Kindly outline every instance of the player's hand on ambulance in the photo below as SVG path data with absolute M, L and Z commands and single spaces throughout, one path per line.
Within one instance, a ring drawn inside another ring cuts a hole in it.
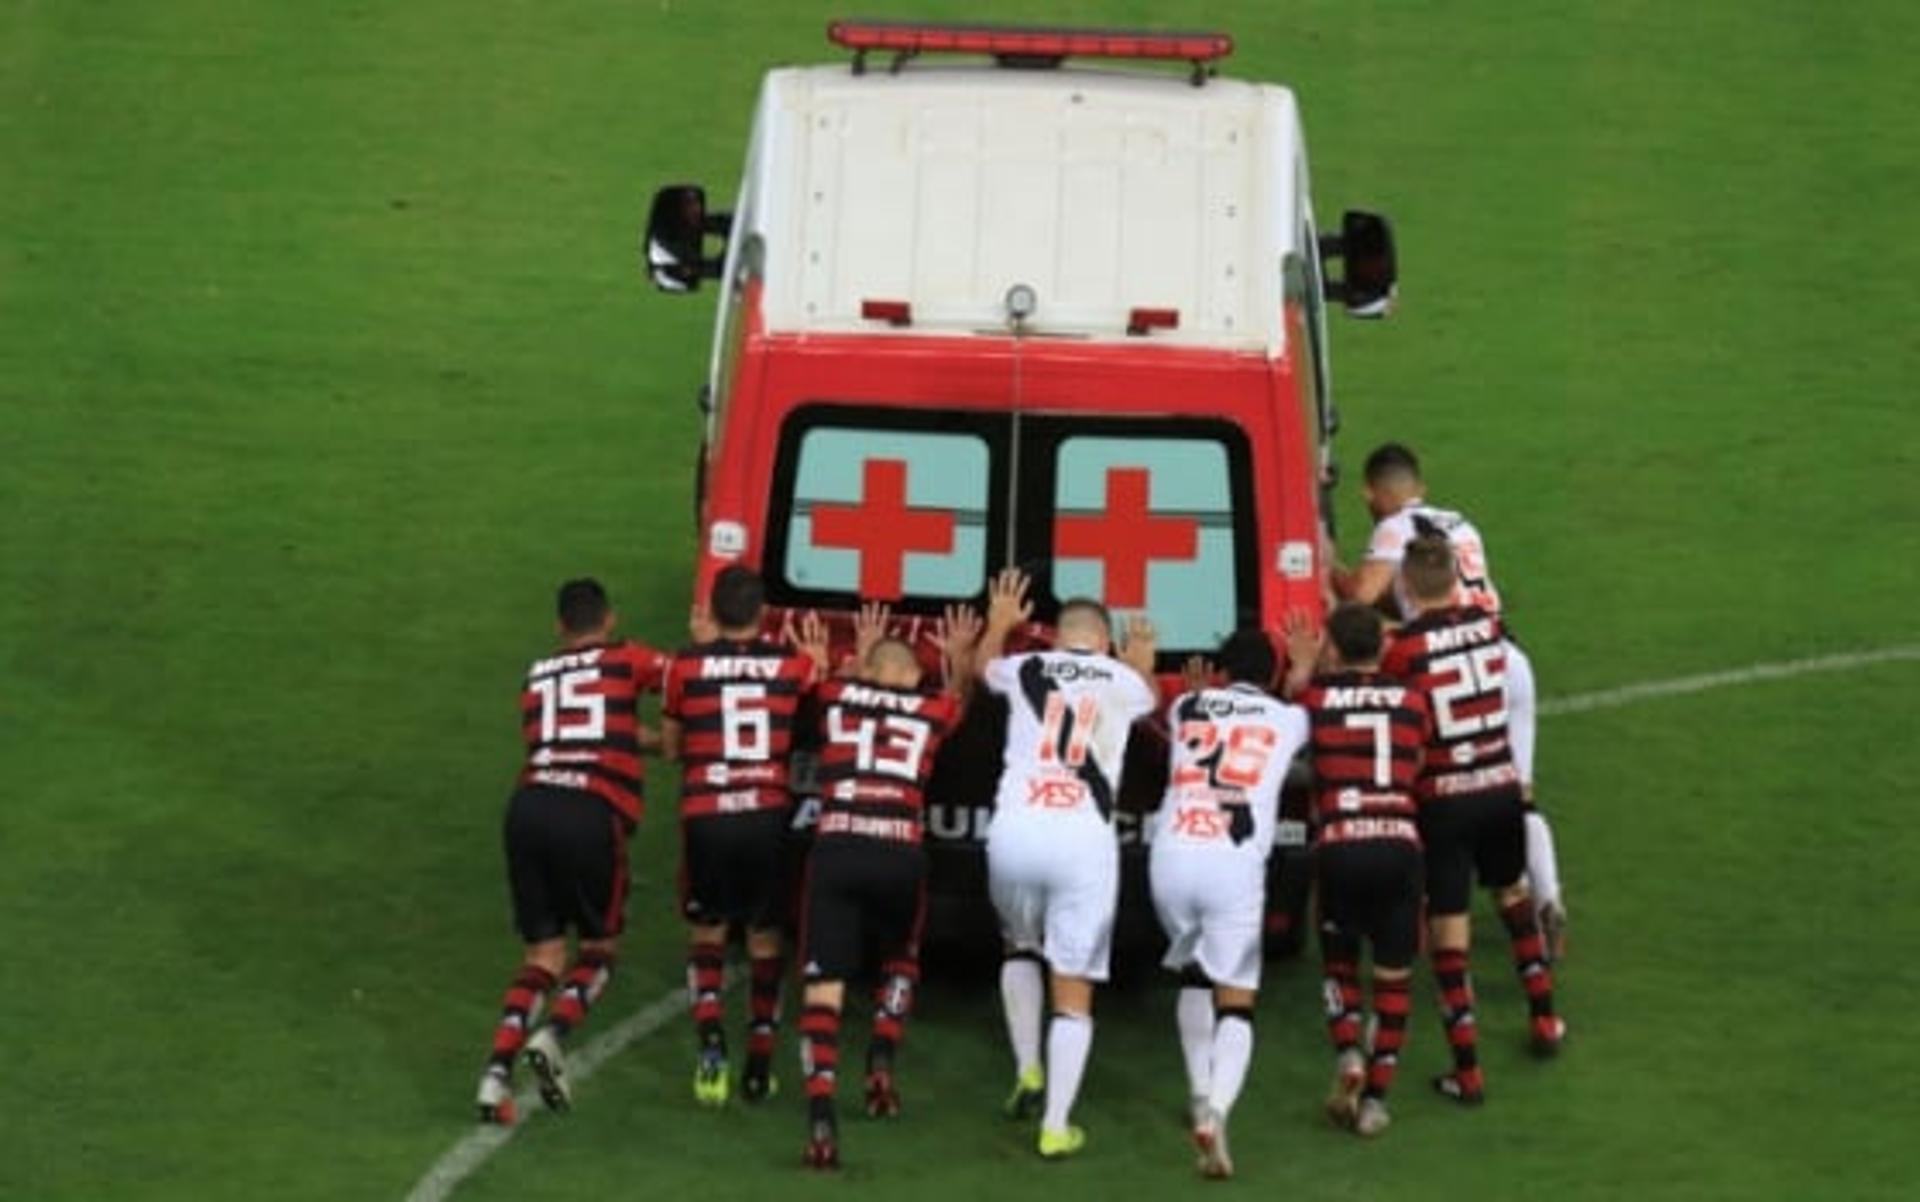
M 943 657 L 946 679 L 965 694 L 966 690 L 963 683 L 970 680 L 973 669 L 973 655 L 984 627 L 984 620 L 973 607 L 962 604 L 952 604 L 945 607 L 938 631 L 938 638 Z
M 1305 685 L 1317 668 L 1324 643 L 1324 633 L 1308 612 L 1301 610 L 1294 610 L 1288 614 L 1285 623 L 1285 630 L 1288 665 L 1283 694 L 1290 697 Z
M 1016 568 L 1009 567 L 1001 571 L 989 584 L 988 611 L 986 622 L 988 630 L 1003 636 L 1031 618 L 1033 606 L 1028 596 L 1031 582 L 1027 574 Z
M 880 602 L 867 602 L 862 605 L 856 616 L 854 626 L 854 660 L 860 664 L 865 664 L 869 653 L 886 634 L 891 617 L 890 607 Z
M 1157 633 L 1151 621 L 1145 615 L 1133 615 L 1127 619 L 1124 632 L 1124 642 L 1118 657 L 1151 682 L 1157 650 Z
M 942 648 L 950 657 L 968 652 L 977 641 L 984 627 L 984 621 L 973 607 L 962 604 L 953 604 L 945 607 L 940 626 L 939 635 Z
M 810 610 L 801 618 L 797 643 L 799 650 L 815 662 L 817 674 L 823 676 L 829 672 L 830 642 L 827 625 L 818 612 Z
M 1188 692 L 1198 692 L 1210 686 L 1213 680 L 1215 671 L 1214 665 L 1202 656 L 1194 655 L 1188 658 L 1183 665 L 1181 674 L 1183 687 Z
M 692 643 L 703 644 L 716 640 L 719 636 L 719 628 L 706 602 L 696 602 L 691 608 L 688 621 L 688 630 Z

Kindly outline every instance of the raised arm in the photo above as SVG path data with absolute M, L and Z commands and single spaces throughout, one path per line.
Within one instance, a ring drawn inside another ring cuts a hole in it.
M 1135 614 L 1127 620 L 1124 633 L 1124 643 L 1117 656 L 1140 676 L 1154 695 L 1158 695 L 1154 670 L 1157 651 L 1157 634 L 1150 620 L 1143 615 Z
M 988 585 L 988 609 L 984 630 L 973 655 L 973 675 L 984 673 L 987 664 L 1004 654 L 1006 639 L 1012 631 L 1031 617 L 1033 606 L 1028 597 L 1030 579 L 1024 572 L 1012 567 L 1002 570 Z
M 863 604 L 855 617 L 854 627 L 853 674 L 857 676 L 865 670 L 869 654 L 886 634 L 891 618 L 890 607 L 881 602 L 871 601 Z
M 826 624 L 817 611 L 810 610 L 801 618 L 796 645 L 801 652 L 814 662 L 814 676 L 816 680 L 824 679 L 830 672 L 830 657 L 829 636 Z
M 1295 610 L 1288 614 L 1286 621 L 1286 641 L 1288 657 L 1288 671 L 1282 684 L 1281 695 L 1290 701 L 1304 690 L 1315 672 L 1323 645 L 1323 633 L 1305 611 Z
M 943 615 L 939 632 L 947 686 L 963 703 L 970 698 L 977 681 L 974 659 L 984 625 L 983 619 L 971 606 L 957 604 L 947 606 Z

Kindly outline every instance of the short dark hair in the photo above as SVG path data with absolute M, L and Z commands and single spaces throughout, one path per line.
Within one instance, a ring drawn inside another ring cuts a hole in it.
M 713 618 L 724 629 L 741 629 L 760 625 L 765 602 L 764 584 L 759 574 L 751 569 L 740 565 L 729 565 L 716 575 L 711 586 L 710 607 Z
M 1056 625 L 1061 624 L 1072 612 L 1086 612 L 1096 616 L 1111 635 L 1114 628 L 1110 612 L 1104 604 L 1093 598 L 1082 596 L 1076 596 L 1063 601 L 1056 617 Z
M 1384 635 L 1381 615 L 1373 607 L 1348 601 L 1336 608 L 1327 620 L 1328 634 L 1342 661 L 1350 666 L 1377 661 L 1381 655 Z
M 1408 589 L 1414 598 L 1429 602 L 1446 600 L 1451 596 L 1459 575 L 1453 545 L 1444 535 L 1430 534 L 1417 537 L 1408 543 L 1404 552 L 1401 570 Z
M 1218 664 L 1229 681 L 1250 683 L 1263 688 L 1270 687 L 1274 680 L 1277 665 L 1272 641 L 1263 630 L 1247 628 L 1235 631 L 1224 640 L 1217 653 Z
M 1418 456 L 1408 447 L 1398 442 L 1389 442 L 1379 446 L 1367 456 L 1364 466 L 1364 478 L 1370 484 L 1376 484 L 1388 478 L 1398 476 L 1417 481 L 1422 477 Z
M 596 579 L 587 577 L 568 580 L 562 584 L 557 592 L 556 609 L 557 617 L 564 631 L 571 635 L 585 634 L 598 628 L 605 620 L 611 607 L 606 591 Z

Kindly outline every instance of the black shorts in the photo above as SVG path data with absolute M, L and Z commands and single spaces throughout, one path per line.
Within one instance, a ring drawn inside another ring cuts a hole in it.
M 1375 967 L 1398 968 L 1411 966 L 1419 950 L 1423 885 L 1422 850 L 1408 839 L 1378 838 L 1336 843 L 1320 847 L 1315 852 L 1322 927 L 1371 941 Z
M 784 809 L 708 815 L 682 819 L 681 906 L 684 917 L 696 925 L 726 925 L 758 930 L 780 927 L 786 918 L 789 879 L 786 852 L 792 811 Z
M 803 900 L 802 975 L 809 980 L 846 980 L 856 978 L 892 959 L 917 960 L 925 909 L 925 857 L 921 848 L 856 837 L 835 836 L 816 842 L 809 862 Z
M 1483 887 L 1500 890 L 1517 883 L 1525 869 L 1525 809 L 1517 792 L 1504 794 L 1460 797 L 1431 801 L 1422 806 L 1418 822 L 1426 849 L 1427 886 L 1430 909 L 1436 915 L 1465 914 L 1470 910 L 1472 885 L 1475 875 Z
M 516 791 L 508 803 L 504 825 L 504 839 L 515 926 L 525 942 L 534 943 L 564 936 L 570 929 L 589 939 L 611 938 L 621 933 L 629 884 L 627 838 L 632 826 L 628 819 L 596 795 L 580 790 L 548 786 L 527 786 Z

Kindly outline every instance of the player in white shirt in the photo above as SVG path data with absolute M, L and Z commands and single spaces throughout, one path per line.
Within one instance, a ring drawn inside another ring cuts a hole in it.
M 1458 603 L 1472 605 L 1500 617 L 1501 603 L 1480 533 L 1464 515 L 1428 504 L 1417 456 L 1402 444 L 1388 443 L 1376 448 L 1364 463 L 1364 494 L 1375 523 L 1365 560 L 1353 571 L 1334 570 L 1334 588 L 1343 598 L 1374 605 L 1391 590 L 1401 616 L 1410 618 L 1415 611 L 1398 571 L 1408 542 L 1424 533 L 1439 533 L 1451 542 L 1459 565 Z M 1506 681 L 1509 739 L 1527 805 L 1527 854 L 1529 882 L 1551 953 L 1557 958 L 1563 948 L 1566 914 L 1551 826 L 1533 804 L 1534 749 L 1537 720 L 1535 684 L 1530 660 L 1518 643 L 1507 641 Z
M 1009 714 L 1003 768 L 987 842 L 989 886 L 1008 954 L 1002 970 L 1002 998 L 1018 1076 L 1008 1110 L 1020 1118 L 1045 1091 L 1038 1151 L 1048 1159 L 1070 1155 L 1084 1145 L 1085 1133 L 1068 1121 L 1090 1050 L 1093 985 L 1106 979 L 1119 882 L 1119 854 L 1112 818 L 1127 741 L 1134 722 L 1158 707 L 1151 676 L 1155 651 L 1153 628 L 1142 617 L 1130 620 L 1122 658 L 1114 659 L 1110 618 L 1098 602 L 1072 599 L 1062 604 L 1056 623 L 1056 649 L 1002 656 L 1008 634 L 1031 616 L 1027 576 L 1010 568 L 991 582 L 986 630 L 977 653 L 985 686 L 1007 700 Z M 1052 969 L 1052 1021 L 1046 1031 L 1046 1070 L 1041 1068 L 1043 962 Z
M 1228 683 L 1183 693 L 1167 709 L 1171 756 L 1168 787 L 1153 822 L 1148 869 L 1155 907 L 1170 944 L 1163 965 L 1183 975 L 1176 1016 L 1190 1090 L 1194 1141 L 1202 1174 L 1215 1179 L 1233 1175 L 1225 1125 L 1247 1075 L 1253 1044 L 1252 1016 L 1261 972 L 1267 860 L 1272 847 L 1279 796 L 1289 765 L 1310 734 L 1307 713 L 1268 694 L 1277 670 L 1273 645 L 1265 633 L 1254 628 L 1231 635 L 1220 649 L 1218 664 Z

